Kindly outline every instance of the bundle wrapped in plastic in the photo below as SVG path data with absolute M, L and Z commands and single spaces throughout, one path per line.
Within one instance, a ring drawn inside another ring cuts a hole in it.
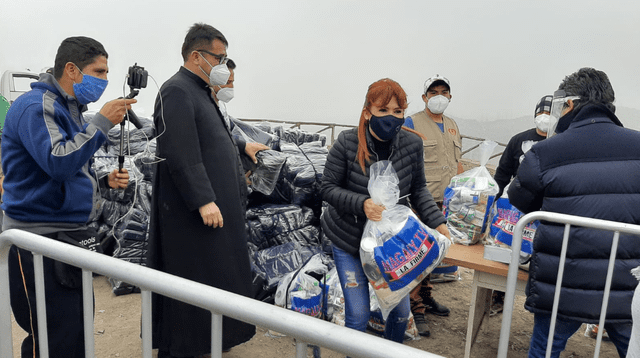
M 297 269 L 312 256 L 320 252 L 320 248 L 309 246 L 302 246 L 297 242 L 290 242 L 285 244 L 258 251 L 253 257 L 253 263 L 256 269 L 265 279 L 265 283 L 264 290 L 268 291 L 276 287 L 284 275 Z
M 118 223 L 114 229 L 114 234 L 116 238 L 116 247 L 112 257 L 140 265 L 146 265 L 146 256 L 148 244 L 148 222 L 149 218 L 147 214 L 133 207 Z M 139 289 L 132 285 L 113 278 L 108 278 L 116 295 L 128 294 L 134 292 L 139 292 Z
M 117 157 L 114 156 L 108 153 L 105 148 L 101 148 L 96 151 L 93 157 L 92 168 L 97 178 L 100 179 L 108 175 L 114 169 L 118 167 Z
M 490 221 L 491 225 L 489 229 L 489 233 L 487 243 L 490 244 L 511 246 L 515 227 L 519 219 L 525 214 L 510 203 L 507 192 L 510 183 L 505 189 L 501 197 L 496 200 L 490 211 Z M 532 243 L 539 221 L 528 223 L 523 232 L 523 237 L 520 256 L 521 263 L 527 262 L 532 253 Z
M 275 124 L 264 121 L 256 124 L 255 128 L 267 133 L 277 136 L 280 140 L 280 146 L 284 142 L 292 143 L 300 145 L 304 143 L 317 141 L 321 142 L 322 146 L 326 146 L 326 137 L 324 134 L 316 133 L 310 133 L 299 128 L 286 128 L 281 124 Z M 273 147 L 271 148 L 275 149 L 277 148 Z
M 294 241 L 299 242 L 302 246 L 315 245 L 319 244 L 319 233 L 317 228 L 311 225 L 316 221 L 312 210 L 308 208 L 295 205 L 264 204 L 247 210 L 247 224 L 249 228 L 249 240 L 260 249 L 262 249 Z
M 455 242 L 467 245 L 474 244 L 480 240 L 485 230 L 489 211 L 499 190 L 498 186 L 486 167 L 488 161 L 497 144 L 492 141 L 484 141 L 479 145 L 480 166 L 469 170 L 453 177 L 449 185 L 445 190 L 443 204 L 444 214 L 447 219 L 447 226 Z
M 255 126 L 232 117 L 229 119 L 235 124 L 231 132 L 235 139 L 237 137 L 244 139 L 247 142 L 255 142 L 264 144 L 275 150 L 279 150 L 279 137 L 270 133 L 266 132 Z
M 251 185 L 252 189 L 266 195 L 271 195 L 278 182 L 282 168 L 287 159 L 287 155 L 278 151 L 270 150 L 259 151 L 256 155 L 258 162 L 250 177 Z
M 281 141 L 285 141 L 291 143 L 300 144 L 312 142 L 316 141 L 320 141 L 324 147 L 326 144 L 326 136 L 322 134 L 316 133 L 310 133 L 302 130 L 298 128 L 291 128 L 283 131 L 280 135 Z
M 131 125 L 129 130 L 125 125 L 124 149 L 124 153 L 128 155 L 134 155 L 145 151 L 149 141 L 155 137 L 155 128 L 151 119 L 142 117 L 138 117 L 143 127 L 139 129 Z M 121 126 L 116 126 L 108 131 L 108 141 L 111 154 L 118 154 L 120 150 L 120 140 Z
M 281 143 L 281 150 L 287 154 L 287 160 L 283 168 L 281 177 L 284 179 L 279 181 L 277 187 L 278 194 L 286 199 L 286 202 L 302 206 L 307 206 L 319 211 L 321 202 L 319 190 L 328 152 L 325 146 L 323 148 L 320 142 L 313 142 L 300 145 Z
M 155 165 L 159 159 L 155 157 L 157 141 L 154 139 L 149 142 L 146 150 L 142 152 L 137 154 L 133 157 L 133 161 L 135 165 L 143 175 L 145 180 L 151 181 L 155 170 Z
M 317 279 L 324 276 L 329 272 L 326 259 L 322 254 L 317 254 L 310 258 L 303 267 L 284 276 L 278 285 L 275 297 L 275 304 L 313 317 L 322 317 L 323 307 L 327 307 L 324 303 L 326 296 L 326 286 Z
M 290 143 L 281 143 L 281 152 L 291 154 L 301 159 L 304 158 L 300 163 L 296 163 L 288 168 L 290 172 L 295 173 L 294 183 L 301 186 L 313 179 L 314 180 L 321 179 L 328 153 L 327 147 L 319 141 L 315 141 L 298 145 Z
M 368 187 L 369 193 L 374 203 L 385 207 L 380 221 L 367 220 L 360 244 L 360 257 L 364 272 L 375 291 L 382 314 L 385 319 L 393 308 L 442 261 L 451 243 L 449 239 L 422 223 L 409 207 L 397 204 L 399 197 L 398 177 L 390 161 L 379 161 L 370 166 L 370 177 Z

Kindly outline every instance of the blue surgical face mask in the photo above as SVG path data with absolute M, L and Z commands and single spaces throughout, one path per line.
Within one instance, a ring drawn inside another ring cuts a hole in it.
M 386 141 L 391 139 L 399 132 L 401 128 L 404 123 L 404 118 L 399 118 L 392 115 L 387 115 L 382 117 L 372 116 L 369 123 L 371 129 L 381 140 Z
M 82 83 L 73 83 L 73 88 L 75 96 L 78 102 L 83 105 L 94 102 L 98 101 L 101 96 L 104 92 L 108 84 L 108 80 L 102 79 L 82 73 L 78 66 L 78 70 L 83 74 Z

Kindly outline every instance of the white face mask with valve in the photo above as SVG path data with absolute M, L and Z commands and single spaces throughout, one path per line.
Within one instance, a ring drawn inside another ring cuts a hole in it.
M 546 114 L 540 114 L 534 118 L 534 122 L 537 129 L 541 131 L 541 132 L 548 133 L 550 125 L 551 119 L 550 115 Z
M 440 114 L 444 112 L 448 105 L 450 100 L 446 97 L 442 95 L 438 95 L 433 97 L 429 98 L 427 105 L 428 109 L 434 114 Z

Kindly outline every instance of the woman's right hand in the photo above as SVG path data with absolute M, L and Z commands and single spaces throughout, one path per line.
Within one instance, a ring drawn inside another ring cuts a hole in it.
M 384 206 L 375 204 L 371 198 L 365 200 L 364 205 L 364 210 L 365 214 L 369 220 L 376 221 L 380 221 L 382 218 L 382 212 L 385 208 Z

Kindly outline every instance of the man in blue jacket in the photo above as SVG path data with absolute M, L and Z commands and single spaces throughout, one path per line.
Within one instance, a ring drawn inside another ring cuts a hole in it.
M 106 50 L 98 41 L 85 37 L 72 37 L 64 40 L 59 47 L 55 60 L 54 74 L 42 73 L 38 82 L 31 84 L 32 90 L 19 97 L 12 105 L 7 114 L 2 137 L 2 166 L 5 176 L 2 208 L 5 212 L 3 230 L 20 229 L 74 245 L 90 247 L 96 235 L 85 225 L 100 213 L 97 190 L 99 183 L 89 166 L 95 152 L 106 140 L 109 129 L 122 121 L 135 99 L 119 99 L 106 103 L 90 122 L 85 121 L 82 114 L 87 104 L 98 100 L 106 87 L 108 68 Z M 44 266 L 49 352 L 50 357 L 84 357 L 81 273 L 80 269 L 44 257 Z M 39 349 L 32 253 L 13 246 L 10 251 L 9 264 L 11 304 L 16 321 L 28 334 L 22 345 L 22 357 L 34 357 Z M 102 180 L 112 188 L 126 188 L 129 175 L 116 169 Z
M 526 154 L 508 191 L 510 202 L 524 213 L 540 210 L 640 225 L 640 147 L 640 132 L 624 128 L 614 113 L 614 92 L 606 73 L 590 68 L 583 68 L 565 78 L 554 95 L 551 111 L 551 118 L 559 118 L 557 125 L 549 130 L 550 138 L 536 144 Z M 599 319 L 611 247 L 611 236 L 596 230 L 577 227 L 571 229 L 551 356 L 556 357 L 564 350 L 568 338 L 578 330 L 582 323 L 598 323 Z M 537 229 L 533 247 L 525 308 L 534 313 L 534 326 L 528 357 L 544 357 L 546 349 L 564 226 L 543 221 Z M 621 234 L 618 248 L 605 323 L 605 327 L 621 358 L 626 356 L 632 326 L 631 301 L 638 282 L 629 270 L 640 265 L 640 237 Z

